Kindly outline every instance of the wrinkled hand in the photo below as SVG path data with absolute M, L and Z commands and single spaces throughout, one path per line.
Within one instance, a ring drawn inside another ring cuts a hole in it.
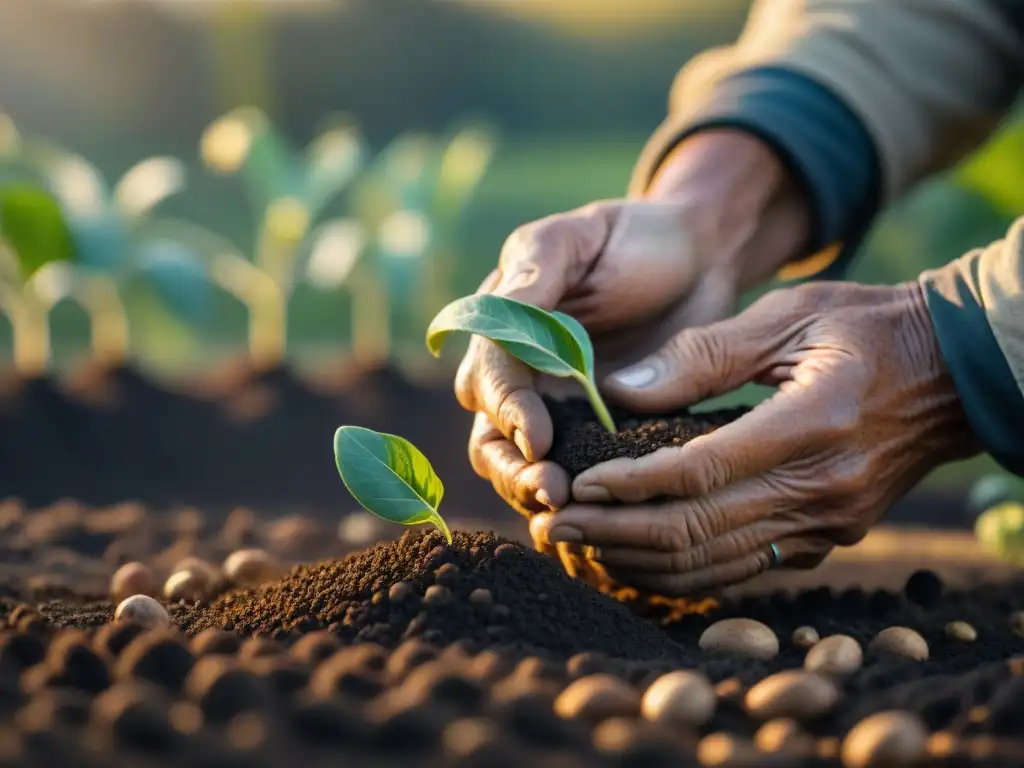
M 708 327 L 682 331 L 653 356 L 608 380 L 605 390 L 612 399 L 640 412 L 660 413 L 728 392 L 750 381 L 778 386 L 776 394 L 737 420 L 680 447 L 665 448 L 639 460 L 619 459 L 592 468 L 576 478 L 571 489 L 576 503 L 539 519 L 533 529 L 543 540 L 592 546 L 594 559 L 620 583 L 669 595 L 683 595 L 722 587 L 754 577 L 773 565 L 772 543 L 776 545 L 784 567 L 814 567 L 835 547 L 858 543 L 890 505 L 939 464 L 973 454 L 977 448 L 941 356 L 919 284 L 870 287 L 847 283 L 815 283 L 769 293 L 740 315 Z
M 683 204 L 643 201 L 602 202 L 535 222 L 515 231 L 502 250 L 499 267 L 479 289 L 575 316 L 590 332 L 602 373 L 637 361 L 685 326 L 707 324 L 731 314 L 736 303 L 736 282 L 709 265 L 708 251 L 696 248 L 694 238 L 696 209 Z M 490 481 L 501 498 L 527 517 L 539 511 L 558 509 L 569 501 L 570 481 L 563 468 L 542 459 L 552 445 L 553 425 L 539 392 L 554 392 L 565 382 L 537 380 L 535 373 L 488 340 L 474 336 L 455 380 L 459 403 L 477 413 L 469 444 L 470 460 L 477 474 Z M 562 544 L 559 554 L 571 575 L 582 575 L 578 548 Z

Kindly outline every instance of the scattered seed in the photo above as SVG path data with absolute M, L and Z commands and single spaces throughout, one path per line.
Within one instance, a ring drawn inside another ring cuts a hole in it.
M 809 626 L 802 626 L 795 629 L 792 634 L 791 639 L 792 643 L 798 647 L 803 648 L 811 648 L 819 641 L 820 637 L 816 629 Z
M 901 711 L 887 711 L 874 714 L 860 721 L 846 736 L 842 743 L 841 754 L 843 765 L 847 768 L 874 768 L 878 766 L 904 766 L 919 763 L 926 754 L 928 735 L 927 729 L 917 716 Z
M 153 596 L 157 591 L 156 578 L 151 568 L 146 564 L 136 561 L 124 564 L 115 572 L 111 580 L 110 595 L 112 601 L 118 603 L 134 595 L 144 595 Z
M 759 728 L 754 737 L 754 743 L 759 750 L 766 753 L 776 753 L 784 751 L 796 751 L 807 752 L 813 748 L 813 739 L 801 729 L 797 721 L 790 718 L 778 718 L 767 721 Z
M 424 603 L 429 606 L 437 607 L 446 605 L 452 601 L 452 593 L 447 587 L 436 584 L 427 588 L 424 595 Z
M 779 642 L 773 631 L 763 623 L 745 618 L 733 618 L 719 621 L 707 628 L 699 640 L 700 649 L 738 656 L 767 660 L 775 657 L 779 651 Z
M 715 709 L 717 702 L 715 692 L 707 678 L 700 674 L 685 669 L 665 674 L 655 680 L 648 688 L 642 697 L 641 710 L 643 717 L 653 722 L 690 726 L 701 726 L 709 720 Z
M 256 587 L 280 577 L 282 570 L 280 564 L 269 553 L 261 549 L 251 548 L 236 551 L 227 557 L 223 565 L 223 571 L 226 578 L 233 584 L 244 587 Z
M 882 630 L 875 637 L 868 646 L 870 651 L 880 655 L 897 656 L 921 661 L 929 658 L 929 649 L 927 643 L 919 633 L 907 627 L 893 626 Z
M 840 698 L 840 692 L 835 683 L 828 677 L 803 670 L 786 670 L 763 679 L 748 691 L 744 700 L 744 708 L 752 715 L 764 720 L 785 717 L 799 719 L 809 719 L 821 716 L 833 708 Z
M 146 595 L 133 595 L 120 602 L 115 611 L 114 620 L 118 622 L 128 622 L 135 623 L 147 628 L 167 628 L 170 622 L 168 612 L 158 601 Z
M 194 571 L 184 570 L 173 573 L 166 581 L 164 587 L 164 598 L 171 602 L 176 602 L 181 600 L 192 601 L 198 600 L 205 596 L 210 585 L 204 574 Z
M 592 721 L 598 721 L 614 717 L 635 717 L 640 711 L 640 697 L 636 690 L 617 677 L 605 674 L 597 674 L 578 679 L 569 685 L 554 702 L 554 710 L 561 718 L 581 718 Z
M 493 598 L 492 593 L 487 589 L 479 588 L 474 590 L 469 594 L 469 599 L 471 603 L 485 606 L 493 604 Z
M 835 676 L 847 676 L 858 670 L 863 662 L 863 653 L 860 645 L 854 638 L 844 635 L 832 635 L 821 640 L 808 651 L 804 661 L 804 666 L 807 670 Z
M 950 638 L 962 642 L 972 642 L 976 640 L 978 635 L 976 629 L 969 623 L 962 621 L 954 621 L 949 623 L 945 627 L 945 634 Z

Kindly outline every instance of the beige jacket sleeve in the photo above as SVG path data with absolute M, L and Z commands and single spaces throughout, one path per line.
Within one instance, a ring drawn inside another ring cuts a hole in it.
M 978 146 L 990 134 L 1015 99 L 1024 69 L 1024 42 L 1007 17 L 1017 15 L 1024 23 L 1023 0 L 755 0 L 742 34 L 734 44 L 698 55 L 680 72 L 671 90 L 669 116 L 643 150 L 630 188 L 631 194 L 641 194 L 667 152 L 689 129 L 720 81 L 732 74 L 755 67 L 782 67 L 803 74 L 831 90 L 862 120 L 878 151 L 883 177 L 882 203 L 887 202 L 927 175 L 951 165 Z

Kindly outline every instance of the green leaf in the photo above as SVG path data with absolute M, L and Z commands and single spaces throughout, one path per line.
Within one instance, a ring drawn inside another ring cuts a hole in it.
M 73 239 L 59 203 L 53 196 L 40 187 L 29 185 L 12 185 L 0 189 L 0 236 L 16 254 L 20 265 L 23 279 L 27 279 L 45 264 L 56 261 L 71 261 L 75 256 Z
M 406 525 L 412 525 L 430 522 L 440 529 L 450 543 L 452 538 L 447 526 L 438 513 L 444 490 L 443 485 L 427 459 L 417 448 L 404 438 L 355 426 L 342 426 L 335 432 L 334 443 L 336 465 L 346 487 L 359 504 L 368 511 L 384 519 Z
M 610 415 L 597 390 L 594 380 L 594 353 L 588 334 L 576 320 L 562 313 L 550 313 L 529 304 L 490 294 L 478 294 L 454 301 L 441 310 L 428 327 L 426 338 L 427 347 L 434 356 L 438 356 L 448 335 L 456 331 L 477 334 L 497 343 L 517 358 L 539 372 L 558 377 L 575 379 L 583 385 L 599 419 L 609 431 L 616 431 Z

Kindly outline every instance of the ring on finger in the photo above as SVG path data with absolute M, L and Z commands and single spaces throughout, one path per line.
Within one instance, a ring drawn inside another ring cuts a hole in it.
M 782 562 L 782 557 L 781 552 L 777 543 L 771 543 L 769 547 L 771 559 L 769 566 L 769 570 L 774 569 L 780 566 Z

